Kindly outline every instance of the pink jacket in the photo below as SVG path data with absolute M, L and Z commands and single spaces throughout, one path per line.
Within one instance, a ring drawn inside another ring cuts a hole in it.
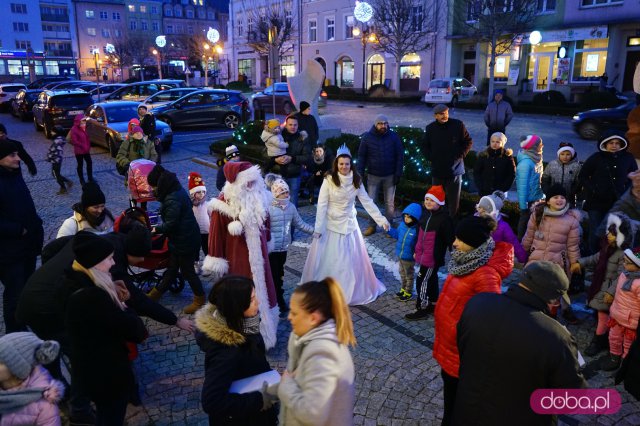
M 25 425 L 48 426 L 60 426 L 61 422 L 59 410 L 55 402 L 63 396 L 64 390 L 63 384 L 56 380 L 52 379 L 48 372 L 42 367 L 38 365 L 32 371 L 25 381 L 20 385 L 19 389 L 32 388 L 53 388 L 48 399 L 44 397 L 37 401 L 27 405 L 16 411 L 8 414 L 3 414 L 0 420 L 0 426 L 14 426 Z
M 610 308 L 610 316 L 617 322 L 624 327 L 631 329 L 635 331 L 637 327 L 640 316 L 640 279 L 637 279 L 632 282 L 631 290 L 627 291 L 620 289 L 627 279 L 622 272 L 618 278 L 614 300 Z
M 74 150 L 74 155 L 90 154 L 90 141 L 88 136 L 85 130 L 80 128 L 80 123 L 84 116 L 82 115 L 77 115 L 74 119 L 74 124 L 70 132 L 70 142 L 73 146 Z

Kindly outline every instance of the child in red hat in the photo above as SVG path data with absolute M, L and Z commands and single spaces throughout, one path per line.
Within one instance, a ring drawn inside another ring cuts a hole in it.
M 204 180 L 200 174 L 196 172 L 190 172 L 188 178 L 188 188 L 193 208 L 193 212 L 200 229 L 201 239 L 201 247 L 204 254 L 206 256 L 208 252 L 208 242 L 210 222 L 210 217 L 207 211 L 206 202 L 206 195 L 207 191 Z M 195 261 L 195 269 L 198 274 L 201 269 L 199 265 L 199 261 Z

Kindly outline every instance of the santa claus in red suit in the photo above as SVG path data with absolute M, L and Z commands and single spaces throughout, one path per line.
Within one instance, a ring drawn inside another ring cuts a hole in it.
M 248 277 L 254 281 L 256 294 L 258 298 L 261 321 L 260 328 L 267 349 L 275 346 L 277 326 L 279 315 L 275 289 L 269 264 L 267 251 L 268 207 L 272 198 L 271 194 L 267 189 L 258 167 L 248 162 L 228 162 L 224 168 L 226 182 L 219 197 L 209 202 L 210 222 L 208 254 L 203 262 L 203 270 L 217 277 L 227 274 L 234 274 Z

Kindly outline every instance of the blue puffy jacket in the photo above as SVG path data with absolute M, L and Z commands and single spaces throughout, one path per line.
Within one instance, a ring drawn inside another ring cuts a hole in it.
M 294 205 L 290 202 L 283 208 L 274 200 L 269 208 L 269 212 L 271 240 L 268 243 L 268 252 L 278 252 L 287 251 L 291 242 L 291 226 L 309 234 L 313 234 L 314 227 L 303 221 Z
M 544 194 L 541 187 L 541 178 L 543 169 L 542 164 L 536 165 L 530 157 L 520 151 L 517 155 L 516 180 L 519 208 L 524 210 L 529 208 L 529 203 L 535 201 L 540 200 L 544 198 Z
M 396 255 L 402 260 L 415 260 L 413 259 L 419 229 L 418 225 L 422 210 L 420 205 L 416 203 L 412 203 L 403 210 L 402 214 L 408 214 L 414 218 L 413 226 L 410 227 L 402 220 L 397 228 L 390 228 L 388 234 L 392 237 L 398 240 L 396 246 Z
M 366 170 L 371 176 L 384 177 L 392 175 L 398 178 L 402 176 L 404 148 L 401 141 L 396 132 L 389 130 L 383 135 L 377 133 L 374 126 L 371 130 L 365 133 L 362 137 L 358 152 L 357 165 L 358 173 L 363 177 Z

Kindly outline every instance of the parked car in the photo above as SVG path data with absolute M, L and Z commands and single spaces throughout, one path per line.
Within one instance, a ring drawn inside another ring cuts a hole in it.
M 604 131 L 619 131 L 624 133 L 628 130 L 627 123 L 627 118 L 631 110 L 635 108 L 637 105 L 635 100 L 631 100 L 621 105 L 613 108 L 595 109 L 579 113 L 573 116 L 572 126 L 574 131 L 579 134 L 582 139 L 599 140 Z
M 262 110 L 268 112 L 272 112 L 273 108 L 273 103 L 274 87 L 275 85 L 275 93 L 276 113 L 281 113 L 287 115 L 298 109 L 292 100 L 287 83 L 276 83 L 268 87 L 264 91 L 256 93 L 252 97 L 252 105 L 254 110 Z M 318 107 L 326 107 L 327 94 L 323 90 L 318 99 Z
M 37 100 L 32 108 L 34 125 L 37 131 L 44 129 L 47 138 L 52 137 L 52 130 L 55 125 L 61 125 L 66 131 L 72 127 L 75 116 L 79 114 L 83 114 L 86 108 L 93 103 L 91 97 L 88 93 L 81 90 L 63 90 L 59 91 L 45 90 L 39 94 Z
M 431 80 L 423 100 L 427 105 L 443 103 L 454 107 L 459 101 L 468 101 L 479 92 L 477 87 L 467 80 L 463 78 L 455 77 L 457 78 L 449 77 Z
M 98 94 L 98 87 L 94 88 L 89 92 L 95 102 L 100 102 L 106 98 L 106 96 L 123 87 L 127 84 L 115 83 L 113 84 L 99 85 L 99 97 Z
M 76 78 L 69 76 L 48 76 L 36 80 L 33 82 L 27 85 L 27 88 L 32 89 L 39 89 L 50 83 L 55 82 L 67 81 L 76 80 Z
M 113 92 L 105 98 L 105 101 L 134 101 L 141 102 L 150 96 L 162 90 L 167 90 L 180 87 L 185 87 L 185 82 L 181 80 L 152 80 L 128 84 L 128 85 Z
M 11 114 L 14 116 L 20 118 L 23 122 L 31 118 L 32 118 L 32 109 L 39 95 L 43 91 L 40 89 L 21 89 L 17 94 L 12 101 L 11 106 Z
M 16 83 L 4 83 L 0 85 L 0 109 L 8 111 L 14 98 L 21 89 L 26 89 L 26 86 L 24 84 Z
M 185 87 L 183 88 L 179 88 L 167 90 L 163 90 L 154 94 L 143 101 L 141 105 L 145 105 L 149 111 L 156 107 L 168 104 L 174 101 L 179 99 L 188 94 L 196 91 L 201 90 L 201 88 L 191 87 Z
M 112 157 L 115 157 L 120 146 L 127 134 L 127 128 L 129 120 L 133 118 L 137 118 L 137 111 L 138 103 L 130 101 L 119 101 L 115 102 L 106 102 L 96 103 L 87 108 L 86 115 L 91 119 L 87 121 L 86 130 L 92 144 L 104 147 L 108 149 Z M 171 127 L 165 123 L 160 121 L 156 121 L 156 135 L 160 138 L 163 151 L 169 150 L 172 144 L 173 134 Z
M 242 122 L 242 118 L 250 115 L 248 100 L 240 91 L 217 89 L 203 89 L 187 95 L 166 105 L 154 108 L 153 112 L 159 120 L 166 122 L 173 128 L 177 127 L 223 125 L 230 129 L 234 129 Z
M 53 86 L 49 87 L 50 90 L 62 90 L 79 89 L 88 92 L 92 90 L 97 87 L 97 83 L 90 81 L 76 80 L 78 81 L 60 82 Z

